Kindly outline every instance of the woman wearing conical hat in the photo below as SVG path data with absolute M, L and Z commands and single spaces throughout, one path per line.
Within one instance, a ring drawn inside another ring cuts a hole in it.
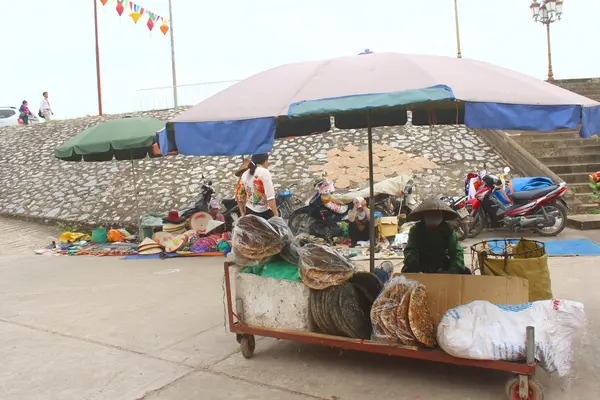
M 471 274 L 470 270 L 465 266 L 463 249 L 458 240 L 455 232 L 446 222 L 457 218 L 458 214 L 442 201 L 433 196 L 420 204 L 408 217 L 408 221 L 419 221 L 410 230 L 407 244 L 404 250 L 404 262 L 403 273 L 442 273 Z

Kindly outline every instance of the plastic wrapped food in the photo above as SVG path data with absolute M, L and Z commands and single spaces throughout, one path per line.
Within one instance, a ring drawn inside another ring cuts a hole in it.
M 356 271 L 355 267 L 345 259 L 345 257 L 336 251 L 326 246 L 311 244 L 301 249 L 300 254 L 300 275 L 304 284 L 312 289 L 321 290 L 347 282 Z
M 273 217 L 268 220 L 269 223 L 282 239 L 285 246 L 292 244 L 295 238 L 295 237 L 288 225 L 283 218 L 279 217 Z
M 281 251 L 284 245 L 284 241 L 279 232 L 266 220 L 260 217 L 252 215 L 247 215 L 238 220 L 232 232 L 232 249 L 236 257 L 242 265 L 248 265 L 263 264 L 265 260 Z
M 271 217 L 268 221 L 274 229 L 278 232 L 281 237 L 283 241 L 284 245 L 280 253 L 280 255 L 283 259 L 291 264 L 295 265 L 299 265 L 300 261 L 300 257 L 299 253 L 300 247 L 296 239 L 288 225 L 281 217 Z
M 392 278 L 387 282 L 382 291 L 373 304 L 371 311 L 371 320 L 373 327 L 373 339 L 399 342 L 405 345 L 414 345 L 421 344 L 427 347 L 435 347 L 435 328 L 428 308 L 425 287 L 416 281 L 407 279 L 402 276 Z

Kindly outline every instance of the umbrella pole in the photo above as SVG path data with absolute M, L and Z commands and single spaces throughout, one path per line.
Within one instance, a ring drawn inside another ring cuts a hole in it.
M 374 204 L 374 184 L 373 161 L 373 144 L 371 120 L 371 111 L 369 110 L 367 115 L 368 123 L 368 147 L 369 169 L 369 198 L 370 220 L 369 224 L 370 244 L 370 272 L 374 274 L 375 268 L 375 237 Z
M 138 235 L 138 239 L 140 239 L 142 230 L 141 225 L 141 217 L 139 209 L 138 197 L 137 184 L 135 172 L 135 167 L 133 157 L 132 155 L 131 162 L 131 166 L 133 183 L 134 191 L 134 202 L 136 210 L 137 218 Z

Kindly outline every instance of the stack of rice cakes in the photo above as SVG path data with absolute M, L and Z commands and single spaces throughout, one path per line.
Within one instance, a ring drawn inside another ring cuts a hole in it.
M 309 244 L 302 249 L 300 256 L 300 276 L 305 285 L 311 288 L 310 307 L 313 321 L 318 331 L 323 333 L 354 338 L 369 339 L 372 331 L 370 316 L 370 311 L 372 304 L 383 287 L 382 283 L 375 275 L 365 272 L 356 272 L 356 268 L 346 260 L 344 256 L 329 247 L 315 244 Z
M 284 241 L 280 234 L 264 219 L 260 217 L 252 215 L 246 215 L 238 220 L 233 232 L 232 243 L 232 249 L 236 256 L 248 264 L 259 263 L 280 252 L 284 246 Z
M 420 345 L 431 348 L 436 347 L 435 334 L 435 327 L 428 306 L 425 286 L 415 281 L 410 281 L 403 277 L 395 277 L 387 283 L 384 289 L 372 305 L 370 316 L 372 322 L 374 339 L 379 339 L 391 341 L 413 346 Z
M 373 274 L 366 272 L 357 272 L 348 282 L 321 290 L 311 290 L 310 301 L 310 312 L 317 331 L 327 334 L 360 339 L 370 339 L 372 328 L 370 317 L 370 312 L 373 302 L 383 287 L 381 281 Z
M 310 288 L 316 290 L 323 290 L 333 286 L 340 285 L 348 281 L 353 275 L 356 270 L 354 266 L 345 259 L 345 257 L 336 251 L 326 246 L 314 244 L 308 244 L 301 250 L 300 259 L 300 266 L 299 273 L 304 284 Z
M 368 152 L 359 150 L 355 145 L 349 145 L 344 150 L 334 149 L 329 150 L 327 154 L 327 163 L 323 165 L 314 165 L 309 167 L 309 171 L 316 172 L 327 171 L 327 178 L 335 182 L 336 188 L 346 189 L 355 184 L 360 184 L 369 180 L 368 161 Z M 407 175 L 430 168 L 437 168 L 436 164 L 429 159 L 412 154 L 403 152 L 389 145 L 374 144 L 373 148 L 374 156 L 374 180 L 378 182 L 397 175 Z

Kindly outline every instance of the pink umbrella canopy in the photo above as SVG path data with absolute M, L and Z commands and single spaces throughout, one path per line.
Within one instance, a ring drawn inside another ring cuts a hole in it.
M 344 128 L 361 128 L 367 126 L 367 110 L 371 111 L 370 126 L 395 125 L 406 123 L 406 111 L 413 111 L 413 125 L 440 124 L 464 124 L 477 129 L 538 130 L 576 129 L 581 125 L 581 137 L 588 137 L 600 132 L 600 103 L 548 83 L 508 69 L 475 60 L 425 55 L 409 55 L 393 53 L 370 53 L 333 59 L 290 64 L 271 69 L 253 76 L 215 95 L 186 111 L 167 125 L 181 153 L 199 155 L 222 155 L 245 154 L 269 151 L 275 138 L 321 132 L 330 128 L 329 115 L 335 115 L 337 126 Z

